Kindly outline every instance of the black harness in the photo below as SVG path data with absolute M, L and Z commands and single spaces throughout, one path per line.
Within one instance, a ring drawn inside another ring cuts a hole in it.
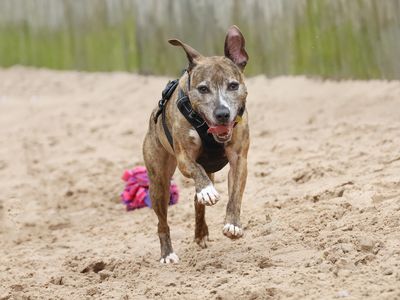
M 199 135 L 202 142 L 202 152 L 196 161 L 204 168 L 207 173 L 213 173 L 222 169 L 228 162 L 228 160 L 225 153 L 224 144 L 218 143 L 208 131 L 209 127 L 205 121 L 192 107 L 189 97 L 179 88 L 177 106 L 180 111 L 187 121 L 192 125 Z M 162 92 L 162 98 L 158 104 L 158 110 L 154 118 L 155 123 L 160 115 L 162 115 L 162 125 L 166 136 L 173 150 L 173 139 L 170 131 L 168 128 L 166 121 L 166 110 L 165 108 L 168 101 L 177 87 L 180 79 L 176 79 L 171 82 L 170 80 Z M 241 117 L 245 111 L 243 107 L 238 114 Z M 188 87 L 190 87 L 190 77 L 189 75 L 188 83 Z

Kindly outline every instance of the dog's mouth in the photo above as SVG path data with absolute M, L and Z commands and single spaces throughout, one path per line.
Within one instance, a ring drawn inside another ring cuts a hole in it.
M 232 123 L 224 125 L 209 125 L 209 128 L 207 132 L 213 134 L 214 139 L 218 142 L 222 143 L 226 142 L 230 140 L 232 135 L 234 124 L 234 122 L 232 122 Z

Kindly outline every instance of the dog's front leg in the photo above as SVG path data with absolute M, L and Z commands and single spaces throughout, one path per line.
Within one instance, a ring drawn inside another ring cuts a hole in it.
M 223 230 L 224 235 L 233 239 L 243 237 L 243 230 L 240 221 L 240 216 L 242 199 L 247 177 L 247 159 L 248 143 L 244 143 L 238 150 L 233 147 L 227 147 L 226 151 L 230 164 L 230 168 L 228 178 L 229 200 L 227 205 L 225 223 Z
M 178 168 L 185 177 L 192 178 L 194 181 L 196 193 L 196 199 L 198 203 L 209 206 L 213 205 L 219 201 L 220 197 L 213 184 L 211 180 L 202 166 L 196 162 L 195 157 L 196 157 L 196 153 L 187 149 L 177 146 L 176 149 L 177 154 L 176 155 Z

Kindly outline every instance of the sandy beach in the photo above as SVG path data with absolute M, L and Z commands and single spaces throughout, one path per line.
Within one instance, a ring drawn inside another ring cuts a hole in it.
M 249 155 L 249 172 L 242 210 L 245 237 L 234 242 L 223 236 L 222 230 L 227 198 L 227 168 L 216 174 L 216 188 L 222 195 L 222 200 L 206 211 L 211 241 L 206 249 L 200 249 L 194 242 L 194 185 L 177 171 L 174 176 L 181 193 L 179 204 L 170 207 L 169 220 L 174 249 L 181 259 L 177 265 L 160 265 L 156 215 L 148 208 L 127 212 L 118 195 L 124 189 L 121 177 L 124 170 L 143 164 L 141 146 L 151 110 L 156 106 L 162 89 L 170 78 L 145 76 L 123 73 L 84 73 L 14 67 L 0 71 L 0 299 L 336 299 L 400 299 L 400 81 L 332 81 L 302 77 L 252 77 L 247 80 L 251 143 Z

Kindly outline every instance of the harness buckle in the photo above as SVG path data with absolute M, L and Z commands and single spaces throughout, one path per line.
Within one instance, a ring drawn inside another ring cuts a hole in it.
M 158 118 L 161 114 L 163 111 L 166 104 L 172 95 L 178 85 L 179 79 L 174 79 L 176 80 L 169 81 L 166 86 L 162 92 L 162 98 L 159 100 L 158 105 L 158 109 L 156 114 L 154 117 L 154 122 L 157 123 Z
M 165 98 L 161 99 L 160 99 L 158 103 L 158 107 L 161 109 L 164 107 L 167 101 L 167 99 L 163 99 Z

